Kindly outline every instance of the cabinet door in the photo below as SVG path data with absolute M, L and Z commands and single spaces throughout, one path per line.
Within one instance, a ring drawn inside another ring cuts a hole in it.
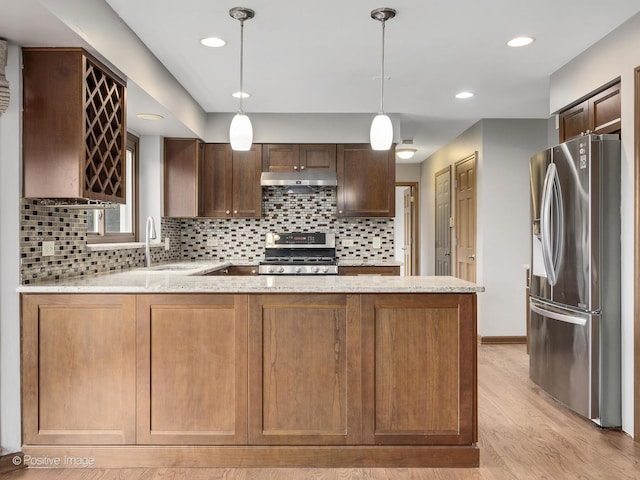
M 589 99 L 589 117 L 590 129 L 593 133 L 602 134 L 619 132 L 621 128 L 621 106 L 620 83 L 618 83 L 595 95 Z
M 476 364 L 475 295 L 435 294 L 431 295 L 362 295 L 363 373 L 363 434 L 365 443 L 382 444 L 473 444 L 476 434 L 476 393 L 475 388 Z
M 299 146 L 300 170 L 329 171 L 336 171 L 336 145 L 330 144 L 303 144 Z
M 395 217 L 395 160 L 394 147 L 388 151 L 375 151 L 367 144 L 353 144 L 349 145 L 337 145 L 337 176 L 338 180 L 337 195 L 337 204 L 338 216 L 347 217 Z
M 57 294 L 53 295 L 22 295 L 22 376 L 23 444 L 79 445 L 84 444 L 135 444 L 136 361 L 135 356 L 135 297 L 124 295 L 78 295 Z
M 358 296 L 342 295 L 251 295 L 249 310 L 249 348 L 251 352 L 249 371 L 250 406 L 249 419 L 249 440 L 252 445 L 292 445 L 357 444 L 361 438 L 360 357 L 360 328 Z
M 165 138 L 164 143 L 164 216 L 171 217 L 194 217 L 198 215 L 198 180 L 199 162 L 201 151 L 199 147 L 200 141 L 196 139 Z
M 585 101 L 559 114 L 560 132 L 560 143 L 583 135 L 589 128 L 589 116 L 588 101 Z
M 260 218 L 262 211 L 262 188 L 260 183 L 261 169 L 262 147 L 261 145 L 254 144 L 250 150 L 245 152 L 234 151 L 232 155 L 233 159 L 233 208 L 232 215 L 235 217 L 251 217 Z
M 232 150 L 230 144 L 206 144 L 204 147 L 204 153 L 199 181 L 199 216 L 206 217 L 213 217 L 222 218 L 231 217 L 232 209 L 233 196 L 232 192 L 233 182 Z
M 262 170 L 266 172 L 297 171 L 299 167 L 299 146 L 295 144 L 266 144 L 262 146 L 263 150 L 262 157 Z
M 140 295 L 138 299 L 138 328 L 137 332 L 138 378 L 137 440 L 139 444 L 244 444 L 247 437 L 247 296 L 219 295 Z

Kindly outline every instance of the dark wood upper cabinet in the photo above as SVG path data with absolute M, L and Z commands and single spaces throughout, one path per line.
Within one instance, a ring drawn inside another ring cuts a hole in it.
M 621 130 L 621 109 L 620 82 L 598 92 L 582 102 L 559 113 L 560 133 L 560 143 L 590 133 L 598 134 L 617 133 Z
M 345 217 L 395 217 L 395 146 L 387 151 L 373 151 L 369 144 L 347 144 L 337 146 L 337 204 L 338 216 Z
M 198 185 L 199 171 L 203 150 L 202 143 L 197 139 L 171 138 L 164 138 L 164 216 L 171 217 L 196 217 L 198 213 L 198 202 L 199 194 Z
M 260 183 L 262 145 L 253 144 L 251 150 L 245 152 L 233 151 L 229 144 L 205 144 L 199 184 L 200 200 L 199 216 L 203 217 L 224 218 L 238 217 L 257 218 L 261 216 L 262 210 L 262 191 Z
M 80 48 L 23 48 L 23 191 L 26 198 L 74 198 L 121 203 L 126 203 L 126 123 L 125 106 L 126 84 L 99 61 Z
M 308 170 L 321 171 L 336 171 L 336 144 L 263 144 L 262 169 L 266 172 L 284 172 Z

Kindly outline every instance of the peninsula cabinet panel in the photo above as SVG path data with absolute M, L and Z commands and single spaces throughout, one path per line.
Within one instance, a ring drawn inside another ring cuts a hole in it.
M 358 444 L 361 436 L 360 373 L 360 333 L 357 296 L 337 295 L 300 295 L 270 296 L 252 295 L 250 299 L 249 315 L 250 355 L 249 377 L 250 393 L 249 443 L 259 445 L 303 445 Z
M 410 444 L 469 445 L 475 442 L 475 295 L 435 294 L 431 295 L 363 295 L 362 300 L 363 364 L 366 369 L 363 374 L 363 434 L 365 443 L 382 444 Z
M 146 295 L 138 296 L 138 387 L 137 444 L 186 444 L 193 445 L 246 444 L 247 436 L 247 297 L 230 295 Z
M 197 139 L 171 138 L 165 138 L 164 143 L 164 217 L 196 217 L 198 213 L 198 179 L 200 164 L 203 153 L 202 143 Z
M 349 144 L 337 146 L 337 209 L 339 217 L 395 217 L 395 151 L 393 147 L 388 151 L 373 151 L 369 144 Z
M 59 294 L 55 295 L 23 295 L 22 354 L 23 444 L 79 445 L 86 444 L 135 444 L 135 391 L 136 387 L 135 340 L 135 297 L 123 295 L 80 295 Z

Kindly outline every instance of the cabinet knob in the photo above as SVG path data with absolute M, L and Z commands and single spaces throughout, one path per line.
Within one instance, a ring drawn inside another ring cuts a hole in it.
M 226 210 L 225 213 L 228 215 L 231 213 L 230 210 Z
M 234 215 L 237 215 L 238 214 L 238 210 L 234 210 Z
M 297 166 L 293 166 L 293 169 L 296 170 L 299 168 Z
M 301 166 L 300 169 L 303 170 L 305 169 L 305 166 Z
M 343 213 L 343 210 L 339 210 L 338 213 L 341 214 Z

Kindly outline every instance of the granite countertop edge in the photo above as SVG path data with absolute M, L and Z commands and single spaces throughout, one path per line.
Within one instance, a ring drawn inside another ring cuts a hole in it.
M 252 276 L 206 276 L 206 274 L 239 263 L 230 261 L 213 261 L 209 262 L 180 262 L 147 268 L 137 268 L 124 271 L 69 278 L 60 280 L 19 286 L 16 291 L 23 293 L 141 293 L 236 293 L 240 294 L 261 293 L 475 293 L 484 291 L 484 287 L 453 277 L 419 276 L 406 277 L 400 276 L 273 276 L 266 275 Z M 176 271 L 165 271 L 160 268 L 177 265 Z

